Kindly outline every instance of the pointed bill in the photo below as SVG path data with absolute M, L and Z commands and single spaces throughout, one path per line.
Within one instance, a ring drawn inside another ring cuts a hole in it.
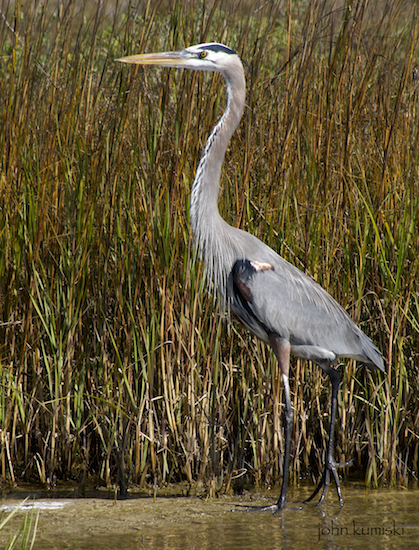
M 166 52 L 162 53 L 140 54 L 116 59 L 117 62 L 145 65 L 156 65 L 164 67 L 186 67 L 188 59 L 183 52 Z

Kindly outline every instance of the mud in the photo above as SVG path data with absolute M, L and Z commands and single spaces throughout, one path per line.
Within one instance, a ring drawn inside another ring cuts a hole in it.
M 249 512 L 255 506 L 275 503 L 277 490 L 261 493 L 254 491 L 241 496 L 224 496 L 212 499 L 184 495 L 184 488 L 160 491 L 156 494 L 131 494 L 127 500 L 115 500 L 113 493 L 96 493 L 85 498 L 51 498 L 33 493 L 28 508 L 18 511 L 0 533 L 0 548 L 5 548 L 11 534 L 18 532 L 24 520 L 32 514 L 32 521 L 39 514 L 34 550 L 67 549 L 101 550 L 132 549 L 210 550 L 217 549 L 261 549 L 266 550 L 297 547 L 301 550 L 312 548 L 352 548 L 378 547 L 386 549 L 414 548 L 419 538 L 419 490 L 387 490 L 367 491 L 361 486 L 344 486 L 345 507 L 341 508 L 332 489 L 329 493 L 326 503 L 320 507 L 301 504 L 310 493 L 309 489 L 297 489 L 290 492 L 288 508 L 277 515 L 267 512 Z M 5 496 L 0 506 L 3 518 L 22 500 L 24 493 Z

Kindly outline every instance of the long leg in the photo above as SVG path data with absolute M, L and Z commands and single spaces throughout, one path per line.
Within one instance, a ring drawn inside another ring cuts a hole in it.
M 323 490 L 318 505 L 319 505 L 324 501 L 330 482 L 330 474 L 331 472 L 335 482 L 340 505 L 343 506 L 343 500 L 341 492 L 339 478 L 335 468 L 348 466 L 353 462 L 338 463 L 333 459 L 334 430 L 336 417 L 337 401 L 338 392 L 341 382 L 339 374 L 335 369 L 328 365 L 322 365 L 321 368 L 328 374 L 332 384 L 332 397 L 330 423 L 329 434 L 329 440 L 327 448 L 325 467 L 321 480 L 314 492 L 305 502 L 309 502 L 318 494 L 323 486 Z
M 285 408 L 285 451 L 283 469 L 283 478 L 281 492 L 276 506 L 278 511 L 285 507 L 286 503 L 287 488 L 289 467 L 290 451 L 290 443 L 293 419 L 293 411 L 291 405 L 289 383 L 288 375 L 282 373 L 282 377 L 284 386 Z
M 272 333 L 269 336 L 270 343 L 277 359 L 282 376 L 284 387 L 285 409 L 285 451 L 283 467 L 283 478 L 280 496 L 276 504 L 271 506 L 261 508 L 261 510 L 271 510 L 276 513 L 286 507 L 287 486 L 290 454 L 290 445 L 293 416 L 293 412 L 291 404 L 289 382 L 290 342 Z

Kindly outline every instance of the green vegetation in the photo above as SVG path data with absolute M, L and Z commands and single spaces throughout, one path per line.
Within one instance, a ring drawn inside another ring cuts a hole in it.
M 20 548 L 21 550 L 32 549 L 35 541 L 39 517 L 39 510 L 35 516 L 34 507 L 25 514 L 22 525 L 18 531 L 12 530 L 9 536 L 9 539 L 5 547 L 6 550 L 10 550 Z M 9 523 L 13 517 L 27 502 L 29 497 L 27 497 L 16 507 L 11 510 L 3 519 L 3 513 L 0 519 L 0 538 L 1 542 L 5 542 L 5 531 L 2 532 L 2 530 L 9 527 Z
M 203 266 L 194 260 L 188 221 L 188 201 L 194 173 L 205 140 L 225 105 L 225 91 L 220 76 L 164 69 L 128 67 L 113 61 L 130 53 L 171 50 L 210 40 L 229 44 L 247 61 L 247 107 L 241 124 L 231 142 L 224 165 L 220 211 L 229 222 L 255 234 L 316 280 L 343 305 L 383 352 L 389 370 L 385 376 L 348 363 L 343 370 L 336 434 L 336 459 L 355 458 L 354 471 L 372 484 L 405 483 L 417 478 L 419 441 L 418 383 L 419 369 L 419 66 L 419 14 L 416 2 L 319 1 L 269 2 L 161 2 L 64 0 L 35 1 L 3 2 L 0 15 L 0 372 L 0 466 L 3 485 L 28 480 L 51 486 L 59 480 L 76 480 L 79 484 L 134 484 L 203 481 L 211 494 L 247 483 L 276 483 L 282 474 L 282 384 L 271 351 L 235 324 L 225 324 L 203 282 Z M 330 385 L 318 367 L 294 360 L 291 387 L 295 414 L 291 464 L 293 480 L 320 473 L 327 438 Z

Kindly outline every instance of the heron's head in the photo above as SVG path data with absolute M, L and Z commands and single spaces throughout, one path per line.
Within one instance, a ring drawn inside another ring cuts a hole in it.
M 224 45 L 217 43 L 206 43 L 189 47 L 181 51 L 158 53 L 142 54 L 125 57 L 115 60 L 120 62 L 145 65 L 158 65 L 164 67 L 186 68 L 196 70 L 219 72 L 225 75 L 229 68 L 239 63 L 241 64 L 240 58 L 235 51 Z

